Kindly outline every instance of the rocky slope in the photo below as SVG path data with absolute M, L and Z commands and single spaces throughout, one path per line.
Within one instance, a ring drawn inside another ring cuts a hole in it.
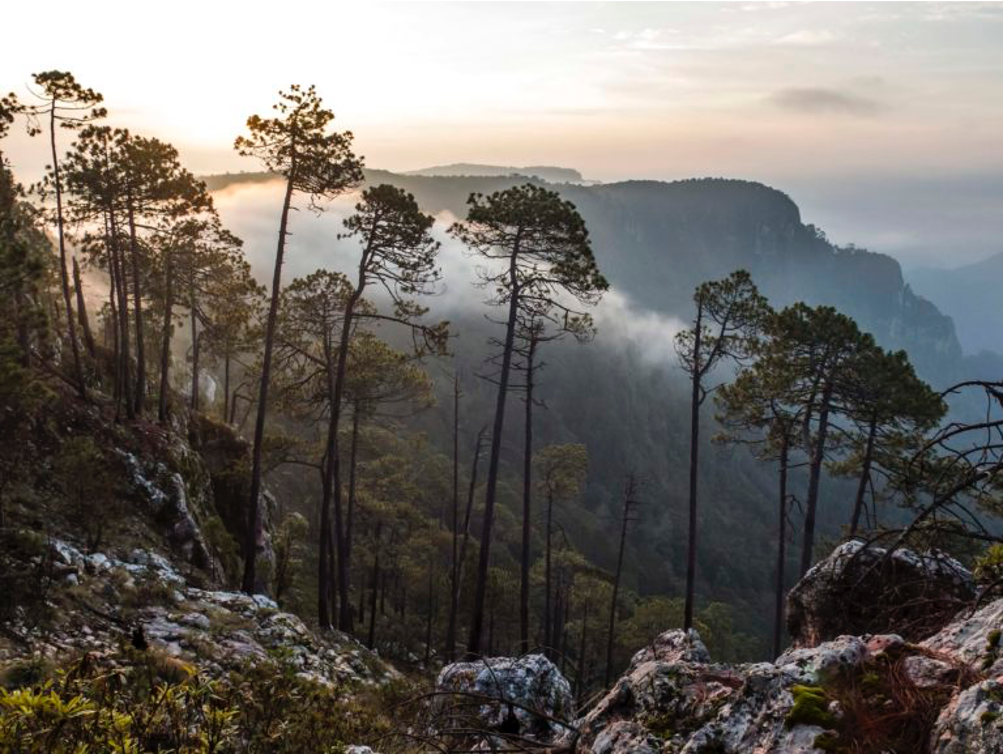
M 375 684 L 398 677 L 396 671 L 349 636 L 333 631 L 313 631 L 299 617 L 283 610 L 265 592 L 251 596 L 232 590 L 240 569 L 235 546 L 245 533 L 243 513 L 246 443 L 228 427 L 179 411 L 168 428 L 141 420 L 127 427 L 110 420 L 101 404 L 83 404 L 64 394 L 53 400 L 48 418 L 40 419 L 25 439 L 33 460 L 21 500 L 14 494 L 0 554 L 0 673 L 28 664 L 57 668 L 85 657 L 114 664 L 128 647 L 143 649 L 211 678 L 267 660 L 280 661 L 304 677 L 322 684 Z M 266 494 L 258 556 L 265 567 L 273 559 L 269 534 L 274 503 Z
M 917 629 L 908 612 L 891 613 L 876 604 L 883 595 L 887 601 L 917 602 L 918 593 L 896 590 L 926 576 L 938 585 L 932 593 L 955 599 L 972 592 L 971 576 L 961 567 L 933 554 L 922 555 L 904 550 L 855 558 L 861 543 L 848 543 L 807 574 L 792 593 L 800 615 L 796 644 L 773 662 L 733 665 L 713 662 L 696 631 L 668 630 L 635 655 L 628 669 L 603 698 L 575 721 L 566 708 L 562 724 L 570 730 L 550 749 L 581 754 L 739 754 L 857 752 L 972 754 L 1002 750 L 1001 599 L 961 610 L 923 640 L 905 638 L 884 621 L 898 614 L 908 636 Z M 549 746 L 555 727 L 536 723 L 556 717 L 563 680 L 547 659 L 534 655 L 517 661 L 499 659 L 447 667 L 440 676 L 439 691 L 454 694 L 458 689 L 497 699 L 480 707 L 485 741 L 538 741 L 537 746 Z M 895 563 L 879 573 L 893 574 L 881 587 L 872 580 L 873 610 L 841 611 L 838 602 L 849 595 L 843 587 L 864 577 L 877 562 Z M 860 626 L 871 617 L 882 630 L 856 635 L 838 634 L 841 628 Z M 505 729 L 507 704 L 512 719 Z

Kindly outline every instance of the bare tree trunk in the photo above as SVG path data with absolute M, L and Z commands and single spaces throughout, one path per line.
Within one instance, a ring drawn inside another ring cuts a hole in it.
M 852 536 L 856 534 L 859 526 L 861 513 L 864 507 L 864 501 L 869 482 L 874 450 L 874 445 L 877 429 L 877 416 L 873 413 L 869 425 L 869 431 L 855 501 L 850 527 L 850 532 Z
M 380 541 L 381 523 L 377 523 L 374 553 L 374 561 L 371 585 L 370 619 L 367 643 L 367 647 L 371 649 L 375 648 L 375 624 L 377 609 L 377 596 L 378 584 L 381 580 L 380 565 Z
M 135 415 L 132 399 L 131 381 L 128 296 L 127 290 L 125 266 L 119 247 L 119 239 L 114 212 L 110 212 L 109 222 L 111 231 L 112 251 L 115 268 L 114 280 L 117 288 L 119 333 L 120 349 L 119 354 L 121 379 L 119 397 L 126 408 L 127 418 L 132 419 Z M 118 404 L 115 415 L 118 415 Z
M 191 387 L 190 406 L 193 411 L 198 411 L 200 394 L 199 379 L 200 337 L 198 331 L 197 302 L 193 283 L 190 293 L 190 319 L 192 343 L 192 364 Z
M 828 419 L 834 386 L 830 380 L 824 386 L 819 413 L 817 435 L 811 461 L 809 483 L 806 504 L 806 511 L 803 528 L 803 534 L 802 553 L 800 567 L 800 575 L 804 575 L 812 565 L 815 526 L 821 470 L 825 452 L 825 446 L 828 427 Z
M 492 530 L 504 420 L 519 300 L 519 292 L 516 274 L 516 261 L 519 251 L 519 242 L 517 238 L 510 260 L 510 303 L 498 389 L 489 462 L 484 514 L 473 610 L 467 646 L 467 656 L 475 657 L 480 654 L 484 612 L 486 599 Z
M 113 353 L 113 365 L 114 369 L 113 386 L 113 399 L 117 413 L 119 404 L 122 385 L 121 364 L 120 352 L 121 348 L 119 332 L 119 319 L 117 309 L 117 284 L 115 278 L 115 267 L 110 248 L 109 240 L 109 256 L 108 263 L 109 285 L 109 309 L 111 325 L 111 349 Z
M 342 325 L 338 351 L 333 394 L 329 408 L 329 423 L 331 427 L 329 435 L 333 442 L 332 462 L 331 466 L 334 507 L 334 519 L 336 554 L 336 569 L 335 582 L 339 597 L 339 605 L 337 625 L 340 630 L 347 632 L 352 631 L 352 613 L 348 595 L 349 586 L 347 553 L 345 546 L 346 530 L 343 514 L 343 510 L 340 453 L 338 447 L 339 440 L 338 436 L 350 338 L 355 306 L 366 284 L 361 271 L 359 283 L 346 304 Z
M 361 409 L 359 401 L 354 401 L 350 444 L 349 475 L 345 539 L 345 553 L 347 580 L 351 579 L 352 567 L 352 551 L 354 540 L 354 526 L 356 503 L 358 442 L 360 425 L 360 415 Z M 348 603 L 348 587 L 344 598 Z
M 582 625 L 576 671 L 576 699 L 580 701 L 583 697 L 585 688 L 585 676 L 586 648 L 587 626 L 590 606 L 587 598 L 583 598 Z
M 784 625 L 785 589 L 785 539 L 787 519 L 787 481 L 789 446 L 789 430 L 785 428 L 780 452 L 779 467 L 779 487 L 778 530 L 776 572 L 774 629 L 773 640 L 773 654 L 775 658 L 780 656 Z
M 242 580 L 242 590 L 250 595 L 256 589 L 256 560 L 258 540 L 259 498 L 261 493 L 262 455 L 273 345 L 281 286 L 281 272 L 287 231 L 288 217 L 293 190 L 296 167 L 290 167 L 281 215 L 276 256 L 273 275 L 270 304 L 266 324 L 264 351 L 260 378 L 259 395 L 252 452 L 251 479 L 247 523 L 247 538 L 244 544 L 244 568 Z
M 173 251 L 169 249 L 166 253 L 165 268 L 165 292 L 164 315 L 162 334 L 160 366 L 160 384 L 158 400 L 158 419 L 161 423 L 166 421 L 168 412 L 170 355 L 171 339 L 173 327 L 174 284 Z
M 482 428 L 478 434 L 474 451 L 463 524 L 463 532 L 457 560 L 457 571 L 455 581 L 452 586 L 450 611 L 447 634 L 447 660 L 452 662 L 455 656 L 457 623 L 458 619 L 460 593 L 463 580 L 464 567 L 470 536 L 470 526 L 477 483 L 480 456 L 486 428 Z
M 455 654 L 457 597 L 459 586 L 459 424 L 459 400 L 460 396 L 459 375 L 455 371 L 454 380 L 452 480 L 451 544 L 450 596 L 447 631 L 445 645 L 445 658 L 447 662 L 452 662 Z
M 222 407 L 222 419 L 225 424 L 227 421 L 230 391 L 231 373 L 231 358 L 229 346 L 227 346 L 224 356 L 224 383 Z
M 85 345 L 91 357 L 95 357 L 95 343 L 89 321 L 83 293 L 82 282 L 79 264 L 75 256 L 72 259 L 72 269 L 77 308 L 78 323 L 80 324 L 84 339 Z
M 606 655 L 606 664 L 604 676 L 604 686 L 609 687 L 612 676 L 617 606 L 628 524 L 630 517 L 630 511 L 635 491 L 635 480 L 632 474 L 628 479 L 622 513 L 622 524 L 608 623 Z
M 684 632 L 693 627 L 697 543 L 697 495 L 699 439 L 699 412 L 701 400 L 701 381 L 703 374 L 701 363 L 701 349 L 703 302 L 699 296 L 694 331 L 695 335 L 692 359 L 692 385 L 689 482 L 688 517 L 688 542 L 684 621 Z
M 526 359 L 526 389 L 524 427 L 523 490 L 523 507 L 520 596 L 520 655 L 529 652 L 529 617 L 531 514 L 532 478 L 532 433 L 533 383 L 534 355 L 536 347 L 536 338 L 531 328 Z M 549 637 L 545 629 L 545 644 Z
M 55 128 L 56 99 L 52 98 L 50 113 L 50 144 L 56 203 L 58 244 L 60 264 L 60 278 L 67 321 L 67 331 L 72 353 L 74 376 L 80 397 L 86 399 L 87 395 L 79 344 L 75 327 L 71 299 L 65 240 L 62 201 L 62 187 L 56 143 Z
M 325 457 L 321 464 L 322 500 L 320 511 L 319 532 L 318 585 L 317 609 L 318 615 L 318 623 L 321 628 L 327 628 L 331 626 L 330 619 L 328 578 L 329 568 L 329 546 L 330 540 L 328 534 L 330 526 L 328 501 L 330 497 L 330 476 L 326 469 L 327 461 Z
M 427 602 L 427 615 L 425 639 L 425 650 L 423 662 L 423 666 L 428 667 L 429 661 L 431 656 L 432 636 L 432 631 L 434 612 L 434 577 L 431 559 L 428 571 L 428 580 L 427 587 L 428 591 Z
M 142 415 L 146 391 L 146 372 L 145 343 L 143 319 L 141 279 L 139 261 L 139 250 L 135 224 L 133 202 L 130 190 L 127 194 L 127 215 L 130 239 L 130 254 L 133 282 L 134 312 L 136 334 L 137 366 L 135 387 L 134 410 L 138 415 Z
M 551 606 L 552 584 L 552 544 L 553 516 L 553 492 L 548 490 L 545 530 L 545 595 L 544 618 L 544 632 L 545 654 L 550 658 L 552 654 L 552 629 Z

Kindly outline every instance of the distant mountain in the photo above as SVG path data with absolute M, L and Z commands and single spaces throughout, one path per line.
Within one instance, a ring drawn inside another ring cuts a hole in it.
M 951 269 L 923 267 L 906 271 L 906 279 L 916 293 L 932 302 L 942 311 L 953 319 L 958 337 L 965 353 L 976 353 L 983 350 L 1001 353 L 1004 336 L 1004 261 L 1004 254 L 998 253 L 978 262 Z
M 520 174 L 435 176 L 366 170 L 367 183 L 392 183 L 412 193 L 426 212 L 447 211 L 462 218 L 471 192 L 489 193 L 529 181 L 547 183 L 577 206 L 588 226 L 599 265 L 615 289 L 645 309 L 689 319 L 693 289 L 703 281 L 724 276 L 739 268 L 747 269 L 775 307 L 798 301 L 831 305 L 852 317 L 886 348 L 907 350 L 921 375 L 938 388 L 971 377 L 999 378 L 1001 374 L 983 375 L 986 359 L 966 363 L 953 323 L 928 297 L 918 296 L 905 280 L 899 263 L 890 256 L 855 247 L 840 248 L 830 243 L 821 229 L 802 223 L 798 206 L 787 194 L 759 183 L 735 179 L 705 178 L 670 182 L 632 181 L 594 185 L 554 184 Z M 231 184 L 266 181 L 268 174 L 248 173 L 204 177 L 211 190 L 219 190 Z M 1000 306 L 1000 267 L 994 272 L 998 310 Z M 483 167 L 463 164 L 446 168 Z
M 468 163 L 456 163 L 448 165 L 435 166 L 413 171 L 406 171 L 404 175 L 448 177 L 475 176 L 480 177 L 497 177 L 519 175 L 538 178 L 542 180 L 554 183 L 583 183 L 584 179 L 581 173 L 575 169 L 550 166 L 511 167 Z
M 614 286 L 637 304 L 659 312 L 689 318 L 693 290 L 701 281 L 721 277 L 738 268 L 746 268 L 776 307 L 799 300 L 834 306 L 853 317 L 887 348 L 906 348 L 923 376 L 940 386 L 962 377 L 962 352 L 951 320 L 930 302 L 914 294 L 903 278 L 899 263 L 890 256 L 853 247 L 842 249 L 831 244 L 820 229 L 802 223 L 798 207 L 785 193 L 758 183 L 731 179 L 707 178 L 671 182 L 630 181 L 589 186 L 561 184 L 553 187 L 578 207 L 590 231 L 600 267 Z M 447 210 L 461 217 L 470 192 L 489 193 L 527 180 L 519 177 L 438 177 L 399 175 L 384 171 L 369 171 L 368 180 L 393 183 L 411 192 L 428 212 Z

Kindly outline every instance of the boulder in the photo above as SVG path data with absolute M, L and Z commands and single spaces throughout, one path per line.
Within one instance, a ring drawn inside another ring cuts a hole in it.
M 554 664 L 542 654 L 531 654 L 516 658 L 503 657 L 485 658 L 478 661 L 453 663 L 444 667 L 437 678 L 436 687 L 441 705 L 451 705 L 450 694 L 473 694 L 491 699 L 479 707 L 478 716 L 482 725 L 490 730 L 505 730 L 513 715 L 518 723 L 511 731 L 523 737 L 545 742 L 553 741 L 568 729 L 554 721 L 568 721 L 574 718 L 574 701 L 569 683 Z
M 941 712 L 931 733 L 930 750 L 933 754 L 982 754 L 1002 751 L 1004 744 L 1002 737 L 1002 685 L 999 678 L 985 680 L 973 685 L 956 695 L 953 699 Z
M 951 557 L 939 552 L 918 553 L 902 548 L 889 553 L 885 548 L 869 546 L 858 540 L 852 540 L 835 549 L 831 555 L 811 568 L 788 593 L 786 610 L 788 630 L 795 647 L 811 647 L 841 635 L 850 635 L 895 633 L 908 641 L 917 641 L 935 632 L 952 620 L 961 607 L 974 599 L 975 589 L 972 574 Z
M 905 685 L 904 705 L 915 699 L 919 710 L 940 710 L 937 717 L 918 717 L 922 727 L 908 734 L 928 741 L 934 754 L 971 754 L 1001 750 L 1001 680 L 1000 625 L 1004 602 L 998 600 L 976 611 L 967 610 L 922 643 L 913 643 L 896 634 L 843 635 L 810 647 L 792 647 L 771 663 L 728 665 L 711 663 L 697 633 L 669 630 L 636 655 L 626 672 L 560 743 L 580 754 L 616 754 L 662 752 L 677 754 L 768 754 L 774 752 L 818 754 L 867 744 L 846 701 L 862 709 L 897 698 L 896 687 Z
M 1001 647 L 1001 630 L 1004 601 L 999 599 L 975 611 L 965 611 L 954 621 L 937 633 L 921 642 L 920 646 L 936 654 L 951 657 L 967 665 L 974 671 L 1000 677 L 1002 672 Z

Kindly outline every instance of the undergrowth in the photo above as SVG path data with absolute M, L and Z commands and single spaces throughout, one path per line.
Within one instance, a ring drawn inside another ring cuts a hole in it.
M 333 754 L 344 751 L 346 744 L 365 742 L 386 733 L 392 725 L 384 711 L 395 704 L 404 692 L 394 684 L 381 687 L 327 686 L 299 676 L 293 666 L 281 661 L 262 663 L 221 680 L 205 679 L 191 666 L 161 652 L 125 650 L 114 664 L 99 665 L 88 657 L 44 680 L 25 672 L 7 675 L 6 681 L 34 681 L 12 689 L 0 689 L 0 751 L 27 754 L 73 754 L 171 752 L 175 754 L 289 754 L 306 751 Z

